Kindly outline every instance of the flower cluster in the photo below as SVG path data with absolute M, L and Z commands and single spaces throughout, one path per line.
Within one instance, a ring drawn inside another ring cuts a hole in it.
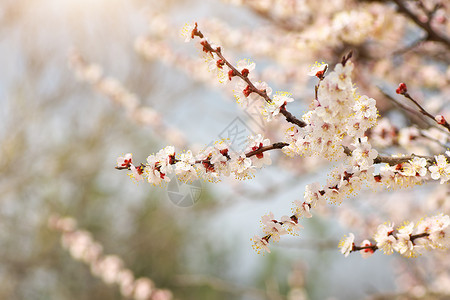
M 232 173 L 236 179 L 245 179 L 252 178 L 254 170 L 271 164 L 270 154 L 265 151 L 274 149 L 269 139 L 265 139 L 261 134 L 254 136 L 249 136 L 247 146 L 245 151 L 234 152 L 230 148 L 230 144 L 225 141 L 218 141 L 212 146 L 206 148 L 200 151 L 194 156 L 191 150 L 176 154 L 174 146 L 168 146 L 158 152 L 147 157 L 147 162 L 136 168 L 132 162 L 132 155 L 129 153 L 124 156 L 117 159 L 117 169 L 127 169 L 131 170 L 129 176 L 137 181 L 145 180 L 154 185 L 159 185 L 165 182 L 170 182 L 172 175 L 176 175 L 178 179 L 184 182 L 192 181 L 199 178 L 207 181 L 214 182 L 219 181 L 221 176 L 230 176 Z
M 292 214 L 289 219 L 294 220 L 298 225 L 298 220 L 304 217 L 308 218 L 312 217 L 311 209 L 328 201 L 335 204 L 341 204 L 343 199 L 355 194 L 362 188 L 364 184 L 368 186 L 383 186 L 392 188 L 407 187 L 420 183 L 430 178 L 429 174 L 434 171 L 436 175 L 431 175 L 431 178 L 436 180 L 445 178 L 443 182 L 448 178 L 448 164 L 445 158 L 448 153 L 431 158 L 415 157 L 402 160 L 402 157 L 392 158 L 391 163 L 381 167 L 379 174 L 373 174 L 374 159 L 381 159 L 376 150 L 372 149 L 366 137 L 362 137 L 352 145 L 356 148 L 351 153 L 350 164 L 341 166 L 332 171 L 326 185 L 322 186 L 318 183 L 309 184 L 306 187 L 303 200 L 295 200 L 293 203 Z M 280 235 L 286 234 L 286 231 L 282 231 L 277 228 L 278 230 L 273 233 L 262 230 L 267 234 L 262 237 L 255 236 L 252 240 L 253 246 L 257 252 L 266 251 L 270 252 L 269 247 L 269 243 L 272 237 L 275 236 L 274 241 L 277 241 Z M 285 216 L 280 222 L 271 217 L 272 222 L 283 226 L 283 219 L 289 218 Z M 370 255 L 370 251 L 366 249 L 364 252 L 366 257 Z M 369 242 L 365 241 L 362 243 L 366 244 Z
M 142 181 L 143 179 L 143 166 L 139 166 L 137 167 L 133 164 L 132 153 L 128 153 L 123 156 L 124 157 L 121 156 L 117 158 L 117 164 L 116 168 L 121 169 L 128 169 L 132 172 L 128 174 L 131 178 L 136 180 L 137 181 Z
M 339 246 L 341 253 L 347 256 L 352 252 L 359 251 L 363 257 L 368 257 L 377 250 L 382 250 L 384 254 L 390 255 L 395 251 L 406 257 L 416 257 L 421 254 L 424 250 L 435 249 L 447 249 L 450 244 L 450 216 L 441 214 L 432 217 L 428 217 L 421 220 L 415 225 L 411 222 L 406 222 L 401 226 L 394 229 L 393 223 L 386 223 L 378 226 L 377 231 L 374 235 L 374 243 L 367 240 L 362 242 L 360 246 L 355 246 L 354 240 L 355 236 L 351 232 L 348 237 L 345 237 L 340 241 Z
M 136 278 L 130 269 L 126 268 L 122 259 L 116 255 L 105 255 L 101 244 L 94 240 L 90 232 L 78 229 L 76 220 L 70 217 L 51 216 L 48 223 L 50 228 L 62 232 L 61 240 L 63 248 L 67 249 L 72 257 L 89 265 L 93 275 L 100 278 L 107 284 L 117 284 L 123 297 L 136 300 L 168 300 L 173 299 L 171 291 L 163 290 L 156 288 L 152 280 L 145 277 Z
M 341 64 L 337 65 L 334 71 L 324 78 L 322 73 L 320 75 L 322 79 L 317 88 L 317 96 L 313 103 L 314 109 L 305 114 L 302 119 L 307 125 L 301 129 L 291 128 L 287 131 L 286 136 L 289 145 L 283 148 L 283 152 L 290 156 L 297 155 L 305 155 L 310 156 L 314 155 L 321 156 L 331 159 L 335 159 L 344 155 L 344 149 L 342 146 L 344 138 L 348 138 L 355 140 L 363 137 L 365 132 L 375 124 L 377 116 L 376 104 L 375 100 L 366 96 L 360 96 L 356 94 L 351 78 L 351 74 L 353 69 L 353 64 L 348 60 L 345 65 Z M 327 68 L 319 68 L 314 65 L 311 74 L 315 74 Z
M 298 219 L 295 215 L 293 216 L 283 216 L 280 221 L 275 220 L 272 211 L 270 213 L 262 217 L 261 221 L 263 225 L 263 231 L 266 235 L 262 238 L 255 236 L 251 239 L 253 243 L 252 247 L 259 253 L 262 251 L 266 251 L 270 253 L 270 250 L 268 246 L 270 238 L 275 242 L 279 241 L 281 236 L 288 234 L 297 235 L 299 230 L 303 227 L 298 223 Z
M 404 162 L 391 165 L 385 165 L 380 168 L 380 174 L 375 176 L 374 177 L 375 181 L 383 184 L 388 187 L 407 186 L 414 184 L 420 183 L 431 178 L 434 180 L 440 180 L 441 185 L 450 179 L 450 165 L 448 162 L 448 157 L 450 156 L 450 152 L 448 150 L 445 155 L 441 154 L 433 157 L 418 157 L 416 156 Z

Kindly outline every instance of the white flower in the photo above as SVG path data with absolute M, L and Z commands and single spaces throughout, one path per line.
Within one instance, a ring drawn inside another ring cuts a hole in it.
M 397 241 L 395 237 L 392 234 L 394 230 L 393 228 L 393 224 L 387 223 L 389 224 L 382 224 L 378 226 L 376 234 L 375 233 L 374 238 L 377 243 L 377 247 L 382 250 L 385 254 L 389 255 L 393 253 L 393 250 L 395 245 Z
M 306 186 L 305 191 L 304 198 L 305 202 L 311 205 L 311 207 L 315 207 L 318 203 L 319 201 L 324 199 L 324 198 L 321 193 L 322 190 L 320 184 L 316 182 L 313 183 Z
M 270 213 L 261 217 L 261 221 L 263 225 L 266 225 L 273 222 L 275 218 L 274 219 L 274 215 L 273 212 L 268 212 Z
M 143 171 L 141 167 L 136 168 L 134 165 L 130 165 L 130 167 L 131 173 L 127 174 L 131 177 L 130 178 L 137 180 L 135 181 L 143 181 L 144 177 L 143 179 L 143 175 L 142 177 Z
M 358 98 L 353 109 L 354 110 L 356 114 L 355 113 L 356 118 L 361 119 L 363 119 L 376 118 L 377 112 L 376 106 L 376 102 L 375 100 L 364 95 Z
M 362 137 L 364 134 L 366 130 L 365 126 L 364 125 L 364 121 L 354 117 L 350 118 L 349 119 L 346 126 L 346 132 L 348 136 L 353 137 Z
M 344 237 L 339 243 L 338 247 L 340 248 L 340 252 L 346 257 L 348 256 L 353 249 L 354 245 L 354 239 L 355 237 L 353 233 L 349 233 L 349 235 L 348 237 Z
M 255 136 L 249 136 L 248 140 L 249 140 L 246 150 L 247 153 L 258 150 L 262 148 L 270 145 L 270 140 L 268 139 L 264 139 L 264 137 L 260 134 L 259 134 Z M 260 168 L 264 165 L 270 165 L 272 162 L 270 157 L 270 153 L 266 152 L 262 152 L 255 155 L 251 156 L 252 163 L 255 168 Z
M 193 30 L 196 29 L 197 25 L 196 23 L 192 24 L 186 23 L 184 27 L 183 26 L 181 34 L 184 38 L 185 36 L 185 42 L 188 42 L 194 38 L 193 34 Z
M 159 167 L 158 171 L 165 175 L 173 172 L 173 165 L 175 162 L 175 150 L 173 146 L 167 146 L 159 151 L 156 155 L 156 157 L 158 161 L 158 167 Z
M 126 153 L 124 157 L 118 157 L 117 160 L 117 166 L 120 167 L 129 167 L 132 162 L 132 154 L 130 153 Z
M 211 182 L 217 182 L 219 179 L 219 174 L 216 169 L 216 165 L 212 164 L 211 161 L 213 154 L 217 152 L 217 150 L 211 147 L 207 147 L 207 148 L 199 152 L 196 158 L 200 163 L 195 165 L 195 166 L 199 173 L 199 176 L 205 180 Z
M 273 118 L 279 114 L 281 107 L 283 107 L 289 102 L 291 102 L 295 100 L 292 98 L 290 93 L 282 92 L 277 92 L 273 97 L 271 102 L 267 102 L 265 107 L 263 111 L 263 115 L 267 118 L 267 121 L 271 121 Z
M 195 161 L 195 160 L 191 151 L 192 150 L 189 150 L 184 153 L 181 153 L 180 156 L 179 160 L 175 163 L 175 172 L 180 180 L 184 182 L 191 181 L 197 179 L 197 173 L 194 167 Z
M 224 61 L 220 59 L 218 60 L 214 57 L 210 55 L 206 54 L 205 53 L 204 58 L 208 66 L 208 70 L 212 73 L 218 78 L 220 83 L 227 83 L 228 81 L 228 71 L 230 70 L 228 66 L 224 63 Z
M 243 70 L 246 69 L 250 72 L 251 71 L 255 69 L 256 65 L 255 63 L 247 59 L 243 59 L 238 61 L 236 69 L 240 72 L 242 73 Z
M 413 231 L 414 225 L 414 223 L 410 222 L 411 223 L 407 223 L 398 229 L 397 237 L 397 241 L 393 247 L 395 251 L 399 252 L 401 254 L 406 257 L 412 257 L 416 256 L 416 251 L 415 251 L 413 242 L 411 240 L 411 235 Z
M 238 153 L 235 152 L 231 153 L 230 158 L 231 158 L 229 162 L 230 167 L 230 171 L 234 174 L 237 179 L 248 179 L 252 177 L 254 173 L 252 173 L 254 168 L 252 165 L 252 160 L 249 158 L 247 158 L 245 153 Z
M 403 165 L 403 170 L 402 174 L 408 176 L 419 176 L 424 177 L 427 173 L 427 167 L 426 169 L 427 162 L 425 158 L 414 157 L 413 159 L 409 161 L 409 163 Z
M 296 216 L 295 215 L 290 217 L 288 216 L 282 216 L 281 218 L 281 222 L 287 227 L 287 231 L 292 234 L 296 235 L 297 233 L 303 226 L 298 223 L 298 220 Z
M 144 176 L 147 180 L 150 183 L 154 185 L 158 185 L 162 183 L 163 181 L 166 182 L 170 182 L 170 178 L 168 177 L 166 173 L 162 172 L 162 167 L 164 166 L 158 158 L 160 155 L 162 150 L 156 155 L 158 156 L 153 155 L 148 156 L 147 159 L 147 165 L 144 169 Z M 169 170 L 166 165 L 165 169 Z
M 269 98 L 272 94 L 272 89 L 266 82 L 262 81 L 258 81 L 254 83 L 255 88 L 262 91 L 265 91 L 268 97 L 269 95 Z M 258 100 L 265 101 L 259 94 L 255 93 L 251 93 L 248 97 L 249 101 L 254 101 Z
M 268 241 L 266 237 L 261 238 L 255 235 L 251 240 L 253 241 L 253 245 L 252 246 L 257 253 L 260 253 L 262 249 L 262 251 L 266 251 L 269 253 L 271 252 L 268 246 Z
M 299 200 L 295 200 L 294 202 L 294 206 L 293 211 L 296 216 L 299 217 L 303 216 L 307 218 L 311 218 L 312 216 L 312 214 L 310 212 L 310 204 L 303 202 Z
M 234 97 L 237 103 L 241 105 L 243 108 L 247 108 L 249 106 L 253 107 L 262 105 L 265 103 L 265 99 L 260 95 L 256 92 L 250 90 L 250 85 L 249 87 L 245 81 L 239 80 L 236 84 L 234 91 Z M 258 90 L 265 91 L 266 95 L 270 97 L 272 93 L 272 89 L 270 88 L 266 82 L 259 81 L 254 83 L 254 87 Z M 256 101 L 260 101 L 261 104 L 258 103 L 254 104 Z
M 271 220 L 264 223 L 263 230 L 267 235 L 270 235 L 273 240 L 273 241 L 277 242 L 280 240 L 280 236 L 288 233 L 286 229 L 283 228 L 281 223 L 275 220 Z
M 309 76 L 316 76 L 320 78 L 322 77 L 328 68 L 328 64 L 321 62 L 323 63 L 320 63 L 316 62 L 311 68 L 309 72 L 306 74 Z
M 431 243 L 431 248 L 448 248 L 450 241 L 450 226 L 449 228 L 450 222 L 450 216 L 441 214 L 424 220 L 423 223 L 418 226 L 418 230 L 420 230 L 424 232 L 429 233 L 429 239 Z
M 352 156 L 355 162 L 364 169 L 369 167 L 373 164 L 373 160 L 378 156 L 378 152 L 374 149 L 372 147 L 370 143 L 368 143 L 368 137 L 364 137 L 359 139 L 360 141 L 356 143 L 352 144 L 357 148 L 352 152 Z
M 344 66 L 340 63 L 335 66 L 334 72 L 333 72 L 328 76 L 327 77 L 333 85 L 334 85 L 340 90 L 352 89 L 351 72 L 352 74 L 353 69 L 353 65 L 350 60 L 346 62 L 345 66 Z
M 439 156 L 435 156 L 436 164 L 429 167 L 429 170 L 431 174 L 431 178 L 435 180 L 441 180 L 440 182 L 441 184 L 449 180 L 450 178 L 450 166 L 447 161 L 446 157 L 443 155 L 437 155 Z
M 298 155 L 300 154 L 302 149 L 297 146 L 295 141 L 289 144 L 289 145 L 282 148 L 282 152 L 286 155 L 290 157 L 295 157 L 293 156 Z
M 382 118 L 372 130 L 372 134 L 371 139 L 375 145 L 381 146 L 382 147 L 386 147 L 392 145 L 396 139 L 397 135 L 397 129 L 391 124 L 390 120 L 386 118 Z M 401 135 L 402 131 L 400 131 Z
M 188 152 L 182 153 L 181 152 L 180 157 L 179 159 L 176 163 L 175 166 L 175 170 L 177 174 L 181 173 L 182 172 L 190 171 L 192 167 L 193 164 L 195 164 L 195 160 L 194 158 L 191 150 L 186 151 Z

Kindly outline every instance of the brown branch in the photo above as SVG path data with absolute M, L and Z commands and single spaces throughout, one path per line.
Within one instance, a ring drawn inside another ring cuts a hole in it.
M 410 161 L 411 160 L 415 158 L 413 157 L 425 158 L 430 165 L 434 162 L 434 157 L 430 156 L 424 156 L 412 154 L 408 156 L 396 157 L 388 156 L 384 156 L 379 154 L 374 160 L 374 164 L 386 163 L 392 166 Z M 351 151 L 349 147 L 343 146 L 344 150 L 344 153 L 348 156 L 352 156 L 352 149 Z
M 369 249 L 373 251 L 374 252 L 379 249 L 375 244 L 368 246 L 357 246 L 353 244 L 352 250 L 349 252 L 356 252 L 362 250 Z M 419 238 L 428 237 L 429 235 L 429 233 L 420 233 L 422 234 L 410 235 L 410 240 L 414 243 L 415 240 Z
M 270 145 L 261 148 L 250 152 L 246 154 L 246 157 L 250 157 L 264 152 L 267 151 L 275 149 L 281 149 L 284 147 L 289 145 L 288 143 L 280 142 Z
M 420 113 L 421 113 L 431 119 L 438 124 L 442 125 L 443 126 L 449 131 L 450 131 L 450 124 L 446 121 L 443 123 L 439 123 L 436 119 L 436 117 L 432 115 L 428 112 L 415 100 L 410 96 L 408 92 L 404 92 L 406 93 L 403 93 L 404 97 L 405 97 L 414 103 L 419 109 Z
M 281 149 L 284 147 L 290 145 L 287 143 L 282 142 L 278 142 L 268 146 L 262 147 L 259 149 L 251 151 L 245 154 L 246 158 L 251 157 L 258 154 L 264 153 L 264 152 L 276 149 Z M 205 159 L 203 160 L 196 160 L 194 164 L 207 163 L 211 161 L 209 159 Z M 124 167 L 120 166 L 116 166 L 115 169 L 120 170 L 130 170 L 130 165 Z M 181 161 L 179 160 L 174 158 L 171 164 L 176 164 L 174 163 Z M 226 154 L 223 154 L 229 161 L 230 157 L 227 152 Z M 139 167 L 144 168 L 147 166 L 143 163 L 141 163 Z
M 374 160 L 374 164 L 386 163 L 392 166 L 395 165 L 407 162 L 417 157 L 421 158 L 425 158 L 430 165 L 431 165 L 434 160 L 434 157 L 430 156 L 423 156 L 412 154 L 408 156 L 397 157 L 387 156 L 378 155 Z
M 398 101 L 393 97 L 387 93 L 380 87 L 378 87 L 378 89 L 383 95 L 402 109 L 416 116 L 423 121 L 428 124 L 427 119 L 423 117 L 423 115 L 419 112 L 418 111 L 413 109 L 410 107 L 405 105 Z

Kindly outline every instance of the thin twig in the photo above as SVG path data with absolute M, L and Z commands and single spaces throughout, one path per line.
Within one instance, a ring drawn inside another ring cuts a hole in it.
M 250 93 L 254 92 L 263 98 L 266 102 L 271 103 L 272 99 L 267 94 L 266 90 L 261 90 L 257 89 L 248 77 L 244 74 L 238 70 L 225 58 L 221 52 L 221 47 L 213 48 L 209 42 L 205 40 L 203 40 L 201 44 L 203 47 L 205 52 L 215 53 L 230 69 L 233 75 L 237 76 L 247 83 Z M 284 115 L 287 121 L 296 125 L 301 128 L 306 126 L 307 124 L 303 121 L 299 119 L 294 116 L 282 106 L 280 109 L 280 113 Z M 200 37 L 200 38 L 204 38 L 204 35 L 198 30 L 194 29 L 193 35 Z

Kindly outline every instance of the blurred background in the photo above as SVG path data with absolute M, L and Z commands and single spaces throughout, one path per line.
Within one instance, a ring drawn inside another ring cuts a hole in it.
M 201 182 L 201 194 L 194 204 L 186 207 L 174 204 L 168 196 L 168 188 L 132 182 L 124 171 L 114 170 L 117 157 L 132 151 L 135 162 L 144 162 L 147 156 L 168 145 L 176 145 L 178 151 L 185 148 L 199 149 L 223 137 L 238 120 L 242 130 L 265 134 L 274 139 L 283 134 L 284 125 L 277 124 L 266 127 L 236 104 L 230 91 L 215 84 L 215 79 L 202 64 L 200 52 L 192 43 L 185 44 L 179 34 L 185 22 L 200 21 L 201 30 L 215 42 L 222 42 L 231 62 L 246 57 L 256 62 L 258 74 L 273 87 L 293 92 L 297 101 L 289 109 L 298 116 L 305 111 L 314 95 L 313 81 L 305 75 L 316 60 L 334 64 L 351 48 L 356 50 L 356 64 L 361 66 L 357 79 L 361 84 L 360 93 L 367 92 L 379 102 L 380 111 L 388 113 L 392 105 L 378 89 L 370 87 L 370 82 L 384 77 L 393 62 L 403 63 L 406 57 L 366 57 L 382 48 L 370 31 L 355 42 L 343 35 L 320 46 L 311 45 L 307 37 L 300 41 L 293 33 L 307 31 L 306 24 L 324 23 L 311 1 L 298 1 L 296 11 L 282 10 L 297 1 L 268 1 L 273 8 L 273 14 L 238 1 L 50 0 L 2 0 L 0 4 L 0 175 L 0 299 L 123 299 L 120 290 L 91 274 L 89 266 L 75 259 L 61 245 L 60 234 L 47 226 L 50 215 L 71 216 L 102 245 L 104 253 L 118 255 L 135 275 L 151 278 L 157 287 L 170 290 L 176 299 L 356 299 L 399 293 L 401 282 L 416 282 L 399 277 L 399 273 L 415 274 L 415 267 L 401 258 L 378 254 L 364 261 L 358 254 L 345 258 L 337 250 L 338 241 L 349 229 L 341 220 L 364 219 L 368 238 L 378 221 L 386 221 L 384 212 L 372 220 L 355 212 L 353 206 L 367 212 L 373 207 L 386 206 L 390 212 L 395 197 L 411 198 L 411 204 L 431 193 L 429 188 L 416 189 L 416 195 L 366 192 L 363 200 L 352 199 L 338 216 L 334 206 L 304 222 L 301 236 L 286 238 L 272 248 L 272 254 L 258 255 L 252 250 L 250 237 L 261 232 L 260 217 L 272 210 L 278 216 L 289 214 L 292 201 L 303 197 L 304 185 L 316 181 L 324 181 L 331 165 L 324 161 L 297 159 L 291 161 L 274 152 L 274 164 L 258 172 L 253 180 L 242 182 L 227 179 L 217 184 Z M 448 65 L 438 60 L 428 74 L 441 76 L 439 82 L 431 82 L 423 94 L 435 97 L 430 106 L 448 107 L 448 97 L 437 92 L 448 86 Z M 401 21 L 392 36 L 406 43 L 419 32 L 402 27 Z M 338 1 L 322 12 L 325 18 L 346 7 L 345 1 Z M 395 206 L 406 214 L 415 207 Z M 448 188 L 439 191 L 442 199 L 448 199 Z M 399 117 L 400 126 L 407 126 L 410 119 Z M 380 83 L 394 88 L 398 81 Z M 396 43 L 382 36 L 379 41 Z M 399 77 L 412 75 L 399 72 Z

